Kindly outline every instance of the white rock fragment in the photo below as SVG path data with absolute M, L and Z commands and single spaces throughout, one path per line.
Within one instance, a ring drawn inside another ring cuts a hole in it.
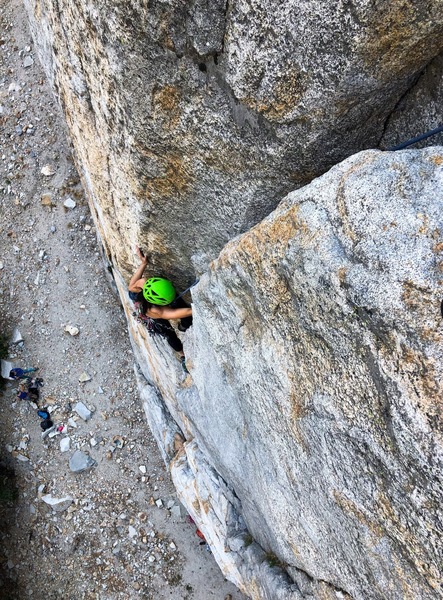
M 51 495 L 52 494 L 48 494 L 41 497 L 42 501 L 49 505 L 56 512 L 61 512 L 69 508 L 73 501 L 73 498 L 69 496 L 62 498 L 56 498 Z
M 147 471 L 146 466 L 142 465 L 140 465 L 139 468 L 140 472 L 144 474 L 146 474 Z
M 148 561 L 151 563 L 155 562 L 155 557 L 154 555 L 151 555 L 148 557 Z
M 79 334 L 79 330 L 77 327 L 70 325 L 66 325 L 65 330 L 65 332 L 68 332 L 71 336 L 75 336 Z
M 10 372 L 14 367 L 13 363 L 2 359 L 1 362 L 1 376 L 5 379 L 11 380 L 12 378 L 8 376 Z
M 60 440 L 60 448 L 61 452 L 66 452 L 70 450 L 70 445 L 71 441 L 69 437 L 65 437 Z
M 76 428 L 78 427 L 76 422 L 71 416 L 69 419 L 68 417 L 68 422 L 69 426 L 73 427 L 71 428 Z
M 52 436 L 52 435 L 55 431 L 56 428 L 55 423 L 53 426 L 42 432 L 41 436 L 43 440 L 44 439 L 49 436 L 53 437 Z
M 136 529 L 132 526 L 130 524 L 128 528 L 129 536 L 131 539 L 135 537 L 137 534 L 137 533 Z
M 13 331 L 11 339 L 11 344 L 18 344 L 22 342 L 23 342 L 23 338 L 18 328 L 15 328 Z
M 72 209 L 76 207 L 76 202 L 70 197 L 66 199 L 63 204 L 66 208 Z
M 23 62 L 23 66 L 24 68 L 28 68 L 32 66 L 34 63 L 34 61 L 32 57 L 30 56 L 26 56 Z
M 176 546 L 174 542 L 172 542 L 169 544 L 169 548 L 172 550 L 176 550 Z
M 79 402 L 74 406 L 74 411 L 85 421 L 89 421 L 87 420 L 91 419 L 92 415 L 91 411 L 87 408 L 85 404 L 81 402 Z
M 79 377 L 79 382 L 86 382 L 91 380 L 92 379 L 90 375 L 85 372 L 83 372 Z
M 48 164 L 47 164 L 42 167 L 41 172 L 44 176 L 49 176 L 47 177 L 54 175 L 55 171 L 55 169 L 52 165 Z
M 159 508 L 163 507 L 163 501 L 160 499 L 158 499 L 155 503 Z

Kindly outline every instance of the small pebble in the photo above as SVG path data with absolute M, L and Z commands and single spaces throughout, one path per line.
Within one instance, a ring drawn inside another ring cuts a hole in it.
M 48 164 L 46 165 L 44 165 L 41 170 L 41 174 L 48 177 L 54 175 L 55 171 L 54 167 L 52 165 Z
M 133 538 L 137 535 L 137 531 L 136 530 L 133 526 L 129 525 L 128 529 L 129 533 L 129 537 L 132 539 Z
M 63 205 L 67 208 L 72 209 L 76 207 L 76 203 L 72 198 L 68 198 L 64 201 Z
M 65 328 L 65 331 L 69 333 L 72 336 L 77 336 L 79 333 L 79 329 L 76 327 L 71 325 L 67 325 Z

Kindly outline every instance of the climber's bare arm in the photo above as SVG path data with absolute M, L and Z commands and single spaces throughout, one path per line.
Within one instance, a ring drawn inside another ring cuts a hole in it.
M 146 314 L 150 317 L 156 319 L 156 318 L 169 319 L 179 319 L 191 316 L 192 314 L 192 308 L 171 308 L 167 306 L 162 306 L 154 305 L 149 308 Z
M 148 258 L 143 254 L 138 246 L 136 246 L 136 252 L 141 262 L 140 266 L 138 268 L 132 277 L 129 283 L 128 287 L 129 291 L 134 292 L 138 292 L 142 291 L 146 279 L 143 279 L 143 274 L 146 267 L 148 263 Z

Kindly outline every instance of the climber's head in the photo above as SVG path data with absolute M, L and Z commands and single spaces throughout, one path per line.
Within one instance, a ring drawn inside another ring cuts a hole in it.
M 146 300 L 152 304 L 157 305 L 168 305 L 173 301 L 176 295 L 175 289 L 170 281 L 166 279 L 158 277 L 154 277 L 147 280 L 143 287 L 143 295 Z

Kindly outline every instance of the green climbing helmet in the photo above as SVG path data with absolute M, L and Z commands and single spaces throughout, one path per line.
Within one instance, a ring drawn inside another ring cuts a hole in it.
M 173 301 L 176 295 L 176 292 L 171 282 L 166 279 L 158 277 L 154 277 L 148 279 L 144 285 L 143 290 L 143 295 L 146 300 L 152 304 L 157 305 L 168 305 Z

